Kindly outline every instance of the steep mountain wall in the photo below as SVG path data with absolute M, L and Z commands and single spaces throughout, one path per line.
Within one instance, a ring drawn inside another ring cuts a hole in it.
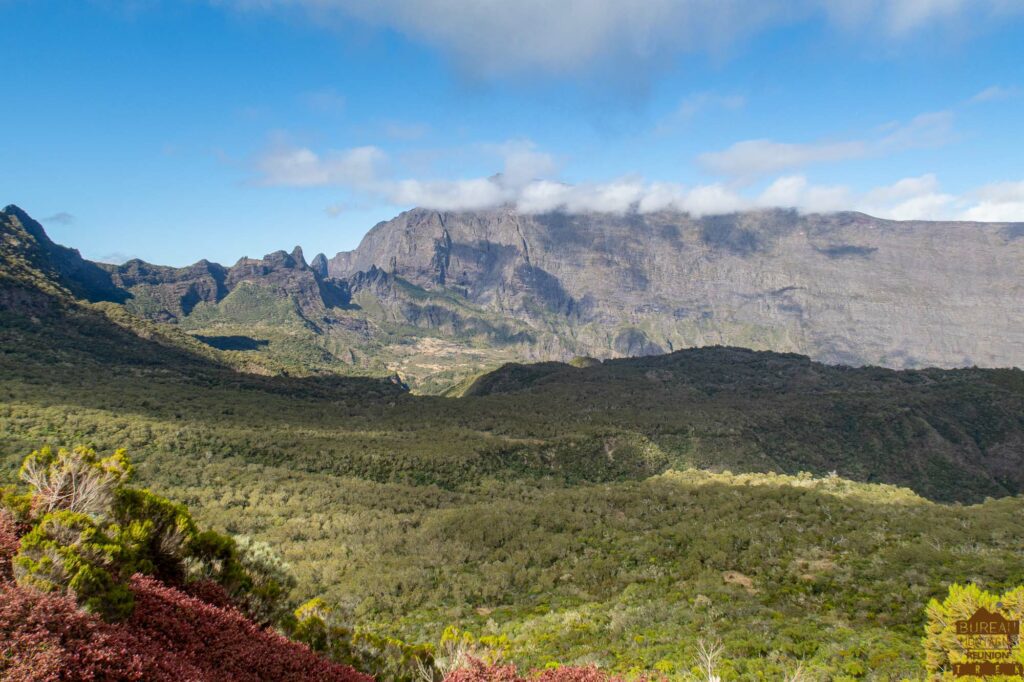
M 803 353 L 827 362 L 892 366 L 1024 366 L 1024 224 L 887 221 L 856 213 L 801 215 L 792 211 L 772 210 L 696 219 L 672 212 L 638 215 L 521 215 L 510 209 L 481 212 L 448 213 L 415 209 L 374 227 L 355 251 L 340 253 L 328 262 L 329 274 L 340 278 L 376 266 L 424 288 L 452 290 L 487 308 L 568 337 L 568 350 L 602 356 L 647 354 L 692 346 L 726 344 Z

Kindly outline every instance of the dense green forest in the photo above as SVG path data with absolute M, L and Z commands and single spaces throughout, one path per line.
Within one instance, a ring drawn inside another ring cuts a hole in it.
M 656 672 L 684 680 L 710 648 L 722 679 L 880 679 L 921 678 L 925 606 L 955 582 L 973 582 L 996 593 L 1024 582 L 1021 444 L 1024 440 L 1024 374 L 1018 370 L 895 371 L 822 366 L 802 357 L 715 347 L 641 359 L 505 367 L 454 390 L 463 397 L 414 396 L 392 379 L 290 376 L 247 363 L 244 351 L 218 351 L 168 327 L 139 321 L 115 303 L 81 303 L 29 260 L 20 273 L 8 266 L 0 315 L 0 476 L 11 482 L 24 455 L 43 444 L 129 450 L 138 484 L 189 507 L 203 526 L 268 542 L 292 566 L 298 579 L 296 598 L 321 597 L 342 619 L 368 634 L 436 644 L 450 625 L 481 639 L 505 659 L 527 667 L 591 663 L 624 673 Z

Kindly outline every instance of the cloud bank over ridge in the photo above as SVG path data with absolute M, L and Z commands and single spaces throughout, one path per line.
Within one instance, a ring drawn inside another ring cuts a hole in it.
M 501 171 L 491 176 L 453 179 L 421 179 L 393 177 L 389 156 L 378 147 L 360 147 L 320 155 L 305 147 L 272 146 L 257 162 L 258 181 L 266 185 L 300 187 L 335 187 L 397 206 L 416 206 L 446 210 L 481 210 L 509 204 L 526 213 L 561 211 L 572 213 L 599 212 L 620 213 L 677 210 L 696 215 L 719 214 L 766 207 L 791 207 L 810 212 L 858 210 L 880 217 L 902 220 L 925 219 L 959 219 L 1003 222 L 1024 221 L 1024 181 L 987 184 L 962 195 L 945 193 L 934 173 L 904 178 L 894 183 L 858 192 L 845 185 L 815 185 L 802 174 L 782 174 L 756 190 L 739 182 L 720 182 L 690 185 L 646 180 L 638 176 L 624 176 L 604 181 L 572 184 L 558 180 L 556 159 L 521 139 L 492 147 L 503 160 Z

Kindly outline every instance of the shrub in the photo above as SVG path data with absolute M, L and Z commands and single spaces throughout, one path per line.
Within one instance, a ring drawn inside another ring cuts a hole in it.
M 256 622 L 265 626 L 277 623 L 289 615 L 288 597 L 298 582 L 288 564 L 266 543 L 245 536 L 235 537 L 237 560 L 250 580 L 248 589 L 238 596 L 239 605 L 246 614 Z
M 185 562 L 191 551 L 190 546 L 197 534 L 197 527 L 185 505 L 175 503 L 144 490 L 122 487 L 116 490 L 114 495 L 113 516 L 118 525 L 116 536 L 119 542 L 125 547 L 131 567 L 128 572 L 133 573 L 138 572 L 155 576 L 166 582 L 179 583 L 186 577 Z
M 123 486 L 131 470 L 123 450 L 103 460 L 90 449 L 58 450 L 43 448 L 25 458 L 21 478 L 32 487 L 31 505 L 13 491 L 0 490 L 0 662 L 0 680 L 303 680 L 307 679 L 370 682 L 369 677 L 316 656 L 307 647 L 264 628 L 289 615 L 286 601 L 296 582 L 288 567 L 267 544 L 242 537 L 239 541 L 212 531 L 199 532 L 187 508 L 146 491 Z M 180 585 L 193 594 L 167 584 Z M 20 514 L 28 524 L 18 524 Z
M 348 658 L 338 660 L 371 674 L 378 679 L 396 682 L 428 682 L 439 678 L 434 663 L 432 648 L 428 645 L 412 645 L 396 638 L 379 636 L 372 633 L 356 631 L 349 641 L 349 649 Z
M 444 682 L 525 682 L 525 678 L 521 677 L 514 665 L 488 665 L 478 660 L 468 660 L 466 666 L 455 669 L 445 676 Z
M 207 530 L 196 534 L 190 543 L 188 560 L 186 564 L 189 580 L 211 580 L 222 586 L 228 595 L 234 600 L 251 588 L 252 580 L 238 560 L 236 542 L 230 537 L 211 530 Z
M 321 598 L 315 598 L 300 606 L 294 613 L 295 623 L 292 635 L 296 640 L 306 643 L 314 650 L 325 653 L 333 661 L 354 667 L 371 674 L 379 679 L 394 682 L 428 682 L 443 677 L 435 666 L 431 647 L 426 645 L 411 645 L 400 640 L 357 631 L 336 621 L 336 611 Z
M 55 511 L 44 516 L 36 527 L 21 539 L 20 550 L 13 560 L 13 571 L 18 584 L 47 592 L 71 593 L 82 608 L 115 619 L 125 617 L 132 609 L 131 594 L 120 580 L 119 568 L 124 558 L 123 547 L 111 538 L 87 515 L 71 511 Z
M 124 449 L 102 459 L 90 448 L 78 447 L 71 450 L 45 447 L 31 453 L 23 462 L 20 476 L 32 489 L 28 520 L 36 519 L 37 526 L 26 536 L 14 565 L 19 583 L 43 590 L 73 593 L 81 606 L 113 618 L 123 617 L 131 610 L 131 599 L 122 582 L 135 573 L 150 575 L 170 584 L 181 585 L 188 579 L 217 582 L 234 603 L 264 627 L 290 615 L 286 599 L 297 582 L 287 565 L 266 544 L 243 537 L 240 542 L 212 531 L 199 532 L 188 508 L 147 491 L 124 486 L 132 470 Z M 24 501 L 5 489 L 3 500 L 18 510 Z
M 484 636 L 476 638 L 471 633 L 449 625 L 442 633 L 439 650 L 435 660 L 435 665 L 442 676 L 447 676 L 454 671 L 469 667 L 475 662 L 494 667 L 508 654 L 508 640 L 504 637 Z
M 340 628 L 332 622 L 333 610 L 323 599 L 318 597 L 308 601 L 295 610 L 294 615 L 295 620 L 292 633 L 293 638 L 310 646 L 313 650 L 331 655 L 333 646 L 338 639 L 351 637 L 351 632 L 346 630 L 343 635 Z
M 116 488 L 130 477 L 132 471 L 124 449 L 118 450 L 106 458 L 100 458 L 93 449 L 78 446 L 72 450 L 61 448 L 56 451 L 46 446 L 27 455 L 20 469 L 20 478 L 33 489 L 33 509 L 39 516 L 60 509 L 97 516 L 106 514 L 109 510 Z
M 27 523 L 31 520 L 32 512 L 32 495 L 29 493 L 19 493 L 15 486 L 0 486 L 0 508 L 10 514 L 14 521 L 20 524 Z
M 334 680 L 340 682 L 372 682 L 372 678 L 345 666 L 335 664 L 315 655 L 305 646 L 276 633 L 259 627 L 234 608 L 218 608 L 146 577 L 136 576 L 132 579 L 132 587 L 136 594 L 137 608 L 127 625 L 139 632 L 149 645 L 160 651 L 165 658 L 177 661 L 179 679 L 226 680 Z
M 623 678 L 610 675 L 593 666 L 580 667 L 574 666 L 567 666 L 538 671 L 525 675 L 521 674 L 514 665 L 489 665 L 477 659 L 471 659 L 467 666 L 454 671 L 444 678 L 444 682 L 623 682 Z

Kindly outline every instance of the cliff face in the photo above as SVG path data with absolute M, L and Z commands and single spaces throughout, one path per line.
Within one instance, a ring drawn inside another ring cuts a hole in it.
M 476 305 L 565 338 L 564 351 L 602 356 L 649 354 L 690 346 L 724 344 L 802 353 L 827 362 L 894 366 L 1024 366 L 1024 224 L 887 221 L 856 213 L 806 215 L 777 210 L 696 219 L 670 212 L 642 215 L 521 215 L 509 209 L 481 212 L 450 213 L 416 209 L 373 227 L 356 250 L 339 254 L 328 262 L 329 275 L 344 278 L 375 266 L 423 288 L 456 292 Z

